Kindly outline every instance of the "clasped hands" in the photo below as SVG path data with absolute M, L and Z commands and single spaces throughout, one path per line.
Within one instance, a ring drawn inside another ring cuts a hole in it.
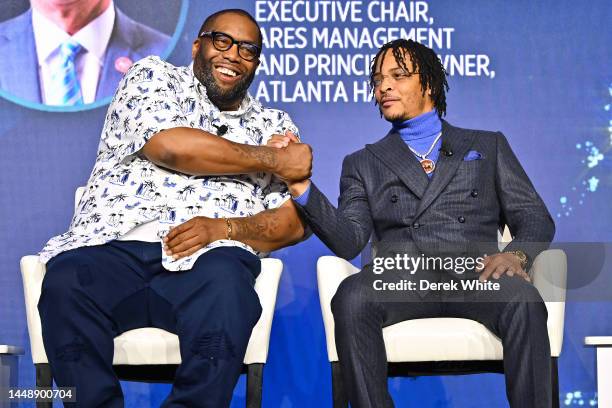
M 292 166 L 298 170 L 293 177 L 286 177 L 284 170 L 276 174 L 286 183 L 291 194 L 294 197 L 301 195 L 307 188 L 310 182 L 309 180 L 312 170 L 312 164 L 313 158 L 311 146 L 302 143 L 294 133 L 287 131 L 284 135 L 274 134 L 267 142 L 266 146 L 289 151 L 298 146 L 303 146 L 301 154 L 295 155 L 291 158 L 293 161 Z M 282 157 L 287 157 L 287 155 L 282 155 Z
M 293 196 L 299 196 L 308 188 L 312 167 L 312 151 L 309 145 L 300 143 L 296 135 L 291 132 L 286 132 L 285 135 L 272 135 L 266 146 L 281 149 L 275 156 L 275 174 L 286 182 Z M 197 216 L 172 229 L 163 240 L 166 253 L 176 259 L 191 255 L 211 242 L 226 238 L 227 234 L 226 220 Z M 513 253 L 499 253 L 484 257 L 483 268 L 475 270 L 481 274 L 479 280 L 483 281 L 491 278 L 498 279 L 504 274 L 520 277 L 530 282 L 528 274 L 522 269 L 520 259 Z
M 311 175 L 312 163 L 312 151 L 309 145 L 300 143 L 296 135 L 287 131 L 284 135 L 274 135 L 265 147 L 269 152 L 262 151 L 263 161 L 267 162 L 274 173 L 289 186 L 298 186 L 308 181 Z M 211 218 L 202 216 L 197 216 L 171 229 L 163 240 L 164 252 L 175 260 L 189 256 L 214 241 L 227 238 L 227 225 L 224 219 Z M 278 149 L 270 151 L 271 147 Z

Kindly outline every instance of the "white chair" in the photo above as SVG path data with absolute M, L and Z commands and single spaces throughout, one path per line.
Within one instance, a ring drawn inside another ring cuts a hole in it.
M 178 336 L 158 328 L 140 328 L 125 332 L 114 339 L 114 351 L 113 366 L 119 378 L 132 381 L 161 382 L 171 382 L 174 377 L 174 372 L 181 361 Z M 270 335 L 278 287 L 283 267 L 282 262 L 277 259 L 267 258 L 261 260 L 261 272 L 256 280 L 255 287 L 262 309 L 261 317 L 253 329 L 247 348 L 244 360 L 244 370 L 247 375 L 247 395 L 246 404 L 248 408 L 260 407 L 262 398 L 263 366 L 267 360 Z M 40 297 L 45 268 L 36 255 L 21 258 L 21 269 L 32 358 L 36 368 L 36 387 L 50 387 L 52 383 L 51 373 L 42 339 L 41 323 L 37 305 Z M 82 187 L 76 191 L 75 206 L 84 191 Z M 37 403 L 37 407 L 50 407 L 50 403 Z
M 388 372 L 390 377 L 407 376 L 460 374 L 490 372 L 503 373 L 503 351 L 501 341 L 483 325 L 473 320 L 456 318 L 427 318 L 404 321 L 384 328 L 383 334 L 389 367 Z M 561 249 L 544 250 L 534 261 L 530 273 L 533 283 L 540 293 L 543 299 L 556 301 L 546 301 L 548 320 L 547 324 L 552 356 L 552 384 L 553 406 L 559 407 L 558 372 L 557 360 L 562 348 L 564 321 L 567 263 L 565 254 Z M 347 397 L 343 388 L 335 341 L 333 314 L 331 310 L 331 301 L 341 281 L 360 270 L 345 260 L 334 256 L 322 256 L 317 263 L 318 288 L 325 329 L 328 358 L 332 367 L 332 394 L 334 408 L 347 406 Z

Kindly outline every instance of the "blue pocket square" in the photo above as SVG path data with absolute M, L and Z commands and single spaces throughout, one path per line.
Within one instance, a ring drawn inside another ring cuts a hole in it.
M 466 161 L 470 161 L 479 160 L 483 158 L 483 155 L 479 152 L 474 150 L 470 150 L 464 157 L 463 160 Z

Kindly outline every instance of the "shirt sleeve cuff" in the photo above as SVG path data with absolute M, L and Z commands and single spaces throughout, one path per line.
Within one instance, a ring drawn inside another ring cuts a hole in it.
M 311 185 L 309 184 L 307 188 L 300 196 L 294 198 L 292 199 L 300 205 L 300 206 L 304 206 L 307 204 L 310 190 Z

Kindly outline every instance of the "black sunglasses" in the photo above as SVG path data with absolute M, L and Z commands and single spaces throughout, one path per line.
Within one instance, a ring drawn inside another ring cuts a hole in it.
M 259 57 L 261 49 L 256 45 L 250 42 L 242 41 L 237 41 L 232 37 L 226 33 L 213 31 L 204 31 L 198 36 L 203 37 L 211 37 L 213 45 L 218 51 L 228 51 L 235 43 L 238 47 L 238 55 L 242 58 L 248 61 L 253 61 Z

